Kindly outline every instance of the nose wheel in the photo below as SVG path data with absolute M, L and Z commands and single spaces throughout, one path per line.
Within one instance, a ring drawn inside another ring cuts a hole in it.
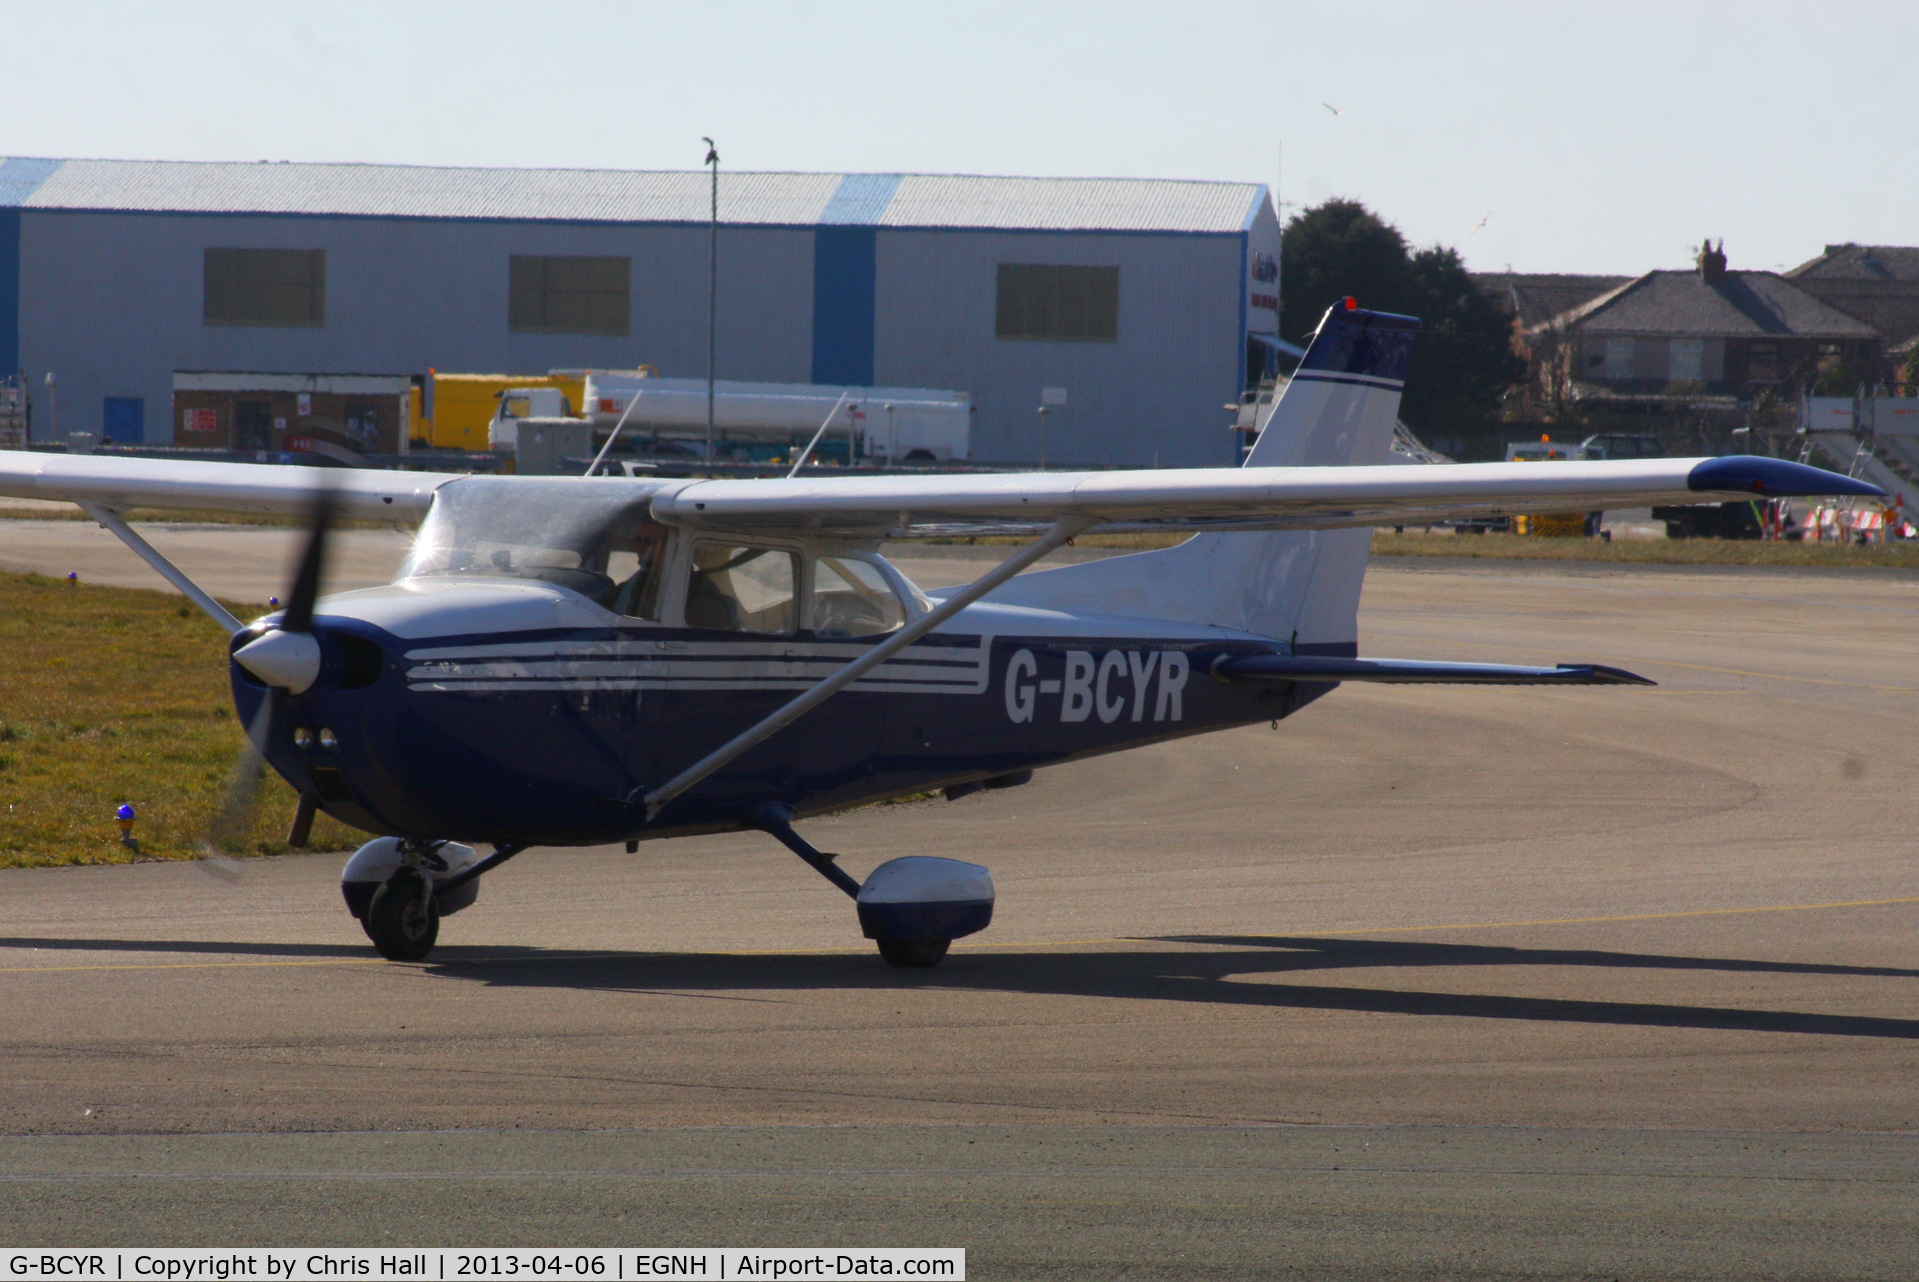
M 382 957 L 397 961 L 422 961 L 436 945 L 440 919 L 470 907 L 478 898 L 480 877 L 527 848 L 520 843 L 495 843 L 493 853 L 483 858 L 473 847 L 453 841 L 380 837 L 366 843 L 352 856 L 342 874 L 341 889 L 348 908 Z
M 414 868 L 401 867 L 375 891 L 362 922 L 364 930 L 381 956 L 394 961 L 416 961 L 424 959 L 431 951 L 437 939 L 439 915 L 430 886 L 425 877 Z

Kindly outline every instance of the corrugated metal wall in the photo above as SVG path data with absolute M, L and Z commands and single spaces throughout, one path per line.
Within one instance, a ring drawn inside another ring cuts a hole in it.
M 142 397 L 148 442 L 172 441 L 171 387 L 174 370 L 413 373 L 425 371 L 536 372 L 563 366 L 629 367 L 644 360 L 669 377 L 705 374 L 707 228 L 700 225 L 621 225 L 329 216 L 235 216 L 54 211 L 20 210 L 20 363 L 38 387 L 47 369 L 60 375 L 60 430 L 100 430 L 106 398 Z M 877 383 L 968 390 L 976 403 L 973 458 L 1021 463 L 1036 458 L 1040 387 L 1066 386 L 1069 404 L 1050 417 L 1051 463 L 1098 465 L 1222 465 L 1233 457 L 1223 404 L 1235 398 L 1243 372 L 1245 234 L 1040 233 L 875 228 L 870 377 Z M 720 231 L 719 373 L 729 379 L 807 382 L 816 374 L 814 326 L 824 285 L 815 269 L 816 229 L 732 227 Z M 632 257 L 632 332 L 628 337 L 518 334 L 507 331 L 507 259 L 511 253 Z M 326 325 L 317 329 L 206 326 L 202 319 L 202 251 L 208 246 L 319 249 L 327 251 Z M 994 337 L 996 269 L 1004 261 L 1119 266 L 1122 276 L 1118 343 L 1000 341 Z M 864 334 L 821 335 L 834 369 L 852 370 L 848 341 Z M 830 298 L 842 310 L 863 291 Z
M 707 234 L 705 227 L 643 227 L 342 218 L 123 215 L 25 210 L 21 235 L 21 365 L 39 379 L 49 369 L 59 373 L 61 431 L 98 430 L 105 397 L 143 397 L 149 443 L 169 443 L 171 380 L 174 370 L 418 373 L 431 366 L 446 371 L 531 373 L 564 366 L 626 367 L 646 360 L 666 375 L 704 377 L 706 360 Z M 733 228 L 722 234 L 719 363 L 725 377 L 805 382 L 811 374 L 812 230 Z M 510 333 L 507 327 L 508 258 L 511 253 L 632 257 L 632 331 L 628 337 Z M 202 321 L 202 250 L 209 246 L 323 249 L 327 252 L 326 325 L 319 329 L 209 326 Z
M 1211 465 L 1233 459 L 1224 406 L 1240 389 L 1240 237 L 1166 234 L 1019 233 L 880 229 L 879 238 L 875 376 L 885 384 L 968 389 L 976 407 L 972 453 L 980 461 L 1030 462 L 1037 458 L 1041 387 L 1066 387 L 1067 405 L 1048 414 L 1048 465 Z M 1120 310 L 1117 343 L 997 340 L 995 336 L 996 269 L 1001 262 L 1119 266 Z

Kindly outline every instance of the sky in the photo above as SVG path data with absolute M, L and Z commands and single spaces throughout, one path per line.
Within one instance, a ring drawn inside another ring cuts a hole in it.
M 1338 195 L 1362 200 L 1418 245 L 1453 245 L 1474 269 L 1632 274 L 1688 264 L 1701 237 L 1723 238 L 1733 268 L 1784 269 L 1819 254 L 1827 243 L 1919 244 L 1919 5 L 1821 0 L 1490 2 L 1191 0 L 1169 3 L 965 0 L 592 2 L 169 0 L 4 0 L 9 53 L 0 83 L 0 155 L 655 169 L 696 169 L 712 135 L 726 169 L 1152 177 L 1266 182 L 1293 211 Z

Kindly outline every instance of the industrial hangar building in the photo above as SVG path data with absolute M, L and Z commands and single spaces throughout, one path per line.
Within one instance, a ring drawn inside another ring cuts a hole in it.
M 439 168 L 340 164 L 151 162 L 12 158 L 0 162 L 0 373 L 18 370 L 35 394 L 35 436 L 52 437 L 45 375 L 57 375 L 58 430 L 146 444 L 192 444 L 174 405 L 175 373 L 214 371 L 339 376 L 654 366 L 664 377 L 707 375 L 709 173 Z M 1225 465 L 1237 458 L 1228 412 L 1276 337 L 1279 230 L 1266 189 L 1258 184 L 882 174 L 719 173 L 718 376 L 725 379 L 952 389 L 973 395 L 972 458 L 1016 464 L 1037 459 L 1042 402 L 1053 466 Z

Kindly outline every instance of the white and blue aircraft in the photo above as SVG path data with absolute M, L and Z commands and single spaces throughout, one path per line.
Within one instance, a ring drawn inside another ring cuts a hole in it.
M 379 471 L 324 472 L 286 467 L 0 452 L 0 495 L 74 500 L 230 632 L 231 688 L 254 754 L 235 777 L 257 778 L 260 756 L 299 792 L 298 845 L 318 810 L 374 835 L 346 864 L 345 901 L 384 957 L 425 958 L 444 917 L 475 902 L 481 876 L 523 851 L 755 828 L 774 836 L 856 901 L 862 929 L 893 966 L 934 966 L 952 940 L 988 926 L 995 893 L 987 868 L 938 856 L 895 858 L 858 882 L 794 831 L 795 820 L 896 795 L 1015 786 L 1040 767 L 1227 727 L 1281 720 L 1346 681 L 1538 684 L 1648 683 L 1593 663 L 1535 667 L 1359 658 L 1356 616 L 1372 527 L 1463 516 L 1798 495 L 1880 496 L 1874 486 L 1807 466 L 1760 457 L 1402 466 L 1387 459 L 1417 320 L 1358 309 L 1350 299 L 1328 313 L 1268 426 L 1241 468 L 735 481 L 481 476 Z M 316 514 L 300 571 L 283 610 L 242 624 L 120 519 L 133 505 Z M 420 521 L 412 552 L 392 585 L 319 597 L 330 514 Z M 923 593 L 878 553 L 882 541 L 955 532 L 1034 535 L 976 583 Z M 1090 530 L 1190 530 L 1181 545 L 1021 575 L 1049 552 Z

